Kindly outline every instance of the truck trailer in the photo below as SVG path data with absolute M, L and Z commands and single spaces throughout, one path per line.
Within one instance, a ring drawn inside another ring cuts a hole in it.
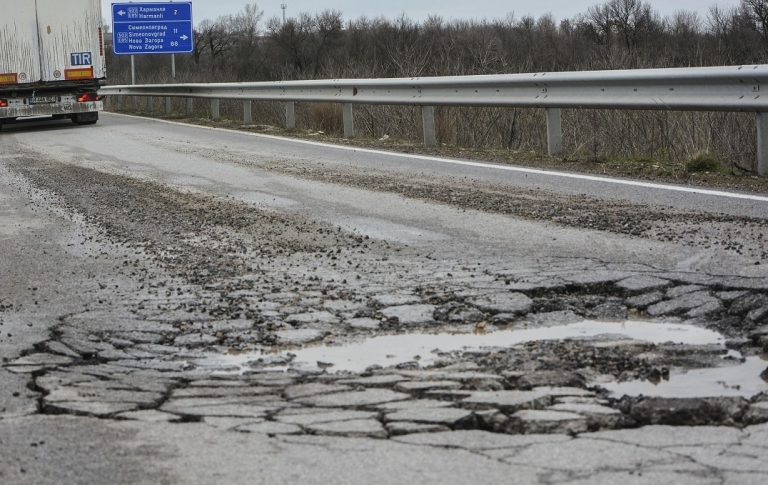
M 49 117 L 56 119 L 70 119 L 77 124 L 95 124 L 104 105 L 97 92 L 106 79 L 106 71 L 101 7 L 100 0 L 0 0 L 0 126 L 20 118 Z

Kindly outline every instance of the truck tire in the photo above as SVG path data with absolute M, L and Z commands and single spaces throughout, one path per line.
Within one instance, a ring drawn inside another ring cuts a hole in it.
M 99 112 L 89 112 L 87 113 L 80 113 L 73 115 L 72 120 L 75 124 L 80 125 L 92 125 L 97 123 L 99 118 Z

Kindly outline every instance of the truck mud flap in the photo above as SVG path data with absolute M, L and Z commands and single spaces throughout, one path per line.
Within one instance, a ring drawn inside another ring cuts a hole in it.
M 80 113 L 72 115 L 72 120 L 75 124 L 82 125 L 86 125 L 97 124 L 99 117 L 99 112 L 88 112 L 86 113 Z

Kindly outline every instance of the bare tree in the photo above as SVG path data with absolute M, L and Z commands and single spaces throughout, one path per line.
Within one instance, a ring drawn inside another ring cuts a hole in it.
M 597 43 L 606 45 L 610 44 L 613 32 L 614 24 L 614 20 L 610 4 L 603 4 L 594 6 L 589 8 L 586 18 L 584 19 L 584 23 L 590 26 L 591 33 Z
M 313 57 L 314 71 L 315 76 L 319 75 L 323 66 L 328 52 L 339 46 L 342 35 L 342 12 L 334 10 L 326 10 L 315 16 L 314 22 L 315 46 Z
M 232 24 L 232 17 L 221 17 L 215 21 L 204 20 L 200 25 L 197 42 L 201 44 L 201 56 L 204 51 L 209 54 L 211 61 L 210 70 L 215 73 L 217 67 L 217 63 L 232 47 L 234 43 L 234 36 L 231 28 Z
M 754 24 L 755 28 L 760 34 L 764 43 L 768 48 L 768 0 L 742 0 L 741 6 L 745 16 L 751 19 Z
M 263 18 L 263 13 L 255 2 L 247 5 L 232 18 L 232 29 L 234 36 L 233 55 L 238 61 L 235 67 L 237 75 L 237 80 L 249 80 L 260 76 L 267 70 L 264 64 L 264 57 L 261 51 L 261 37 L 262 33 L 261 22 Z

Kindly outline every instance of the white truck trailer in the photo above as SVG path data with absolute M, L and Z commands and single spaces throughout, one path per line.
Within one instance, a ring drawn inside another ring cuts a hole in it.
M 106 78 L 104 43 L 100 0 L 0 0 L 0 125 L 22 118 L 48 116 L 59 119 L 67 118 L 78 124 L 95 124 L 104 105 L 97 93 Z

